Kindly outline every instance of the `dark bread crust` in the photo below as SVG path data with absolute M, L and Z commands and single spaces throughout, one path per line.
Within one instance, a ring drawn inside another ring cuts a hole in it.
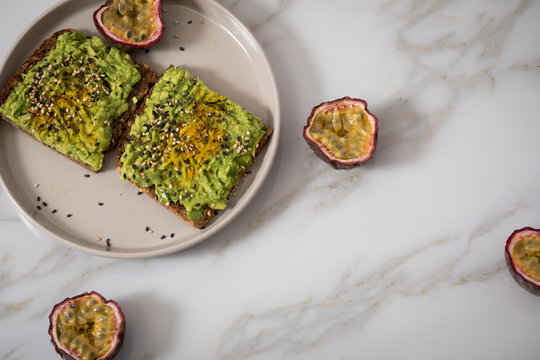
M 110 145 L 104 152 L 105 153 L 114 149 L 120 138 L 126 129 L 129 120 L 133 115 L 141 101 L 134 103 L 130 100 L 135 96 L 139 99 L 142 99 L 156 81 L 157 75 L 154 70 L 142 63 L 135 61 L 134 62 L 141 76 L 141 80 L 137 83 L 128 97 L 130 106 L 128 110 L 114 121 L 113 128 L 113 134 Z M 47 53 L 55 47 L 59 36 L 68 32 L 75 32 L 75 29 L 64 29 L 56 32 L 44 40 L 33 52 L 19 68 L 15 75 L 10 78 L 5 86 L 0 92 L 0 104 L 3 104 L 11 93 L 22 79 L 22 75 L 29 70 L 45 57 Z M 100 172 L 89 165 L 72 158 L 48 145 L 41 142 L 31 134 L 0 113 L 0 117 L 37 141 L 74 162 L 95 173 Z
M 189 223 L 192 227 L 200 229 L 207 225 L 211 218 L 217 214 L 217 211 L 209 208 L 204 211 L 202 218 L 194 221 L 188 218 L 186 208 L 179 203 L 174 203 L 167 205 L 160 203 L 157 198 L 154 186 L 148 187 L 142 187 L 135 183 L 131 179 L 125 178 L 130 182 L 161 205 L 179 216 L 185 221 Z M 153 89 L 146 94 L 146 95 L 135 114 L 130 120 L 128 124 L 128 128 L 119 141 L 116 153 L 116 158 L 117 168 L 120 173 L 123 165 L 121 158 L 126 146 L 130 139 L 130 130 L 134 122 L 136 115 L 140 113 L 144 110 L 146 103 L 146 99 L 152 94 Z M 265 126 L 266 133 L 257 146 L 254 162 L 264 146 L 267 142 L 272 133 L 272 129 Z M 244 171 L 240 176 L 240 177 L 244 176 Z M 234 189 L 230 193 L 234 193 Z

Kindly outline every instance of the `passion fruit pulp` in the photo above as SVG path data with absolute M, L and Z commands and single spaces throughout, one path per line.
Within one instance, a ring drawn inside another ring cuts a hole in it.
M 514 231 L 507 240 L 505 248 L 505 259 L 511 274 L 518 284 L 533 294 L 540 296 L 540 229 L 535 229 L 530 226 Z
M 71 298 L 67 298 L 61 302 L 55 305 L 49 317 L 49 333 L 56 350 L 64 359 L 79 360 L 110 360 L 116 355 L 122 346 L 125 330 L 125 317 L 118 303 L 112 300 L 107 300 L 96 291 L 85 293 Z
M 162 0 L 108 0 L 105 4 L 95 11 L 93 16 L 95 25 L 102 34 L 111 41 L 124 46 L 136 48 L 148 48 L 156 44 L 162 38 L 165 26 L 161 14 Z
M 304 138 L 317 156 L 337 169 L 347 169 L 361 165 L 371 159 L 375 150 L 378 130 L 378 119 L 367 108 L 366 100 L 348 97 L 344 97 L 328 102 L 324 102 L 313 108 L 303 132 Z

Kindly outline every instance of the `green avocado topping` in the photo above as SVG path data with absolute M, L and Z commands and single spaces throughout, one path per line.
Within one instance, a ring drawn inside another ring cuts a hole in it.
M 141 187 L 154 188 L 158 202 L 165 204 L 181 203 L 186 209 L 189 220 L 197 220 L 204 216 L 205 211 L 224 209 L 230 191 L 239 181 L 240 176 L 253 161 L 259 143 L 266 133 L 266 129 L 259 118 L 232 101 L 207 88 L 203 82 L 181 67 L 170 67 L 164 73 L 155 86 L 143 112 L 137 116 L 131 130 L 131 138 L 121 158 L 123 165 L 121 169 L 122 177 L 129 179 Z
M 114 121 L 129 108 L 128 97 L 134 86 L 142 78 L 128 54 L 116 48 L 105 46 L 102 40 L 96 37 L 89 38 L 84 32 L 69 32 L 59 36 L 55 47 L 40 61 L 27 72 L 22 75 L 22 79 L 0 107 L 0 112 L 24 130 L 30 133 L 40 141 L 66 155 L 90 166 L 97 171 L 103 166 L 104 152 L 112 141 Z

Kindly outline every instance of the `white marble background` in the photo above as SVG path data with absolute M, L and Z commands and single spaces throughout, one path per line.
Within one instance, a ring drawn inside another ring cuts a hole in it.
M 538 102 L 540 93 L 540 3 L 536 1 L 419 1 L 221 0 L 223 4 L 249 26 L 264 47 L 275 72 L 282 101 L 282 142 L 272 173 L 253 203 L 222 233 L 185 252 L 146 260 L 114 260 L 87 255 L 51 242 L 38 241 L 23 224 L 4 192 L 0 192 L 0 360 L 57 358 L 47 334 L 49 312 L 54 304 L 66 297 L 94 289 L 119 302 L 127 315 L 128 327 L 125 344 L 117 359 L 482 359 L 539 359 L 540 299 L 517 287 L 504 266 L 504 241 L 515 228 L 540 225 L 540 154 Z M 335 171 L 313 156 L 301 136 L 301 129 L 313 105 L 347 95 L 365 98 L 380 121 L 379 143 L 373 161 L 353 171 Z M 0 57 L 4 56 L 17 35 L 55 1 L 2 0 Z

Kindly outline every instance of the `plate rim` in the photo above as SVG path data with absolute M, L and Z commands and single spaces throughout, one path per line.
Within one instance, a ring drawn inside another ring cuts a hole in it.
M 5 181 L 3 172 L 0 167 L 0 186 L 16 209 L 23 222 L 32 233 L 39 238 L 47 237 L 67 247 L 92 255 L 120 259 L 135 259 L 148 258 L 172 254 L 191 247 L 211 237 L 231 224 L 245 209 L 257 194 L 266 182 L 269 173 L 273 167 L 278 148 L 281 123 L 281 104 L 275 74 L 264 48 L 249 28 L 229 10 L 215 0 L 195 0 L 206 2 L 234 21 L 250 40 L 261 57 L 264 66 L 268 72 L 268 76 L 271 81 L 271 95 L 275 104 L 275 108 L 271 108 L 272 118 L 272 128 L 273 132 L 266 146 L 264 157 L 265 166 L 258 169 L 258 176 L 242 196 L 241 202 L 236 204 L 226 220 L 202 232 L 191 239 L 165 247 L 152 250 L 131 250 L 118 252 L 87 247 L 79 243 L 68 240 L 45 227 L 32 216 L 15 198 Z M 41 19 L 52 14 L 59 8 L 71 2 L 75 2 L 79 0 L 60 0 L 41 13 L 18 35 L 5 54 L 0 66 L 0 73 L 7 66 L 9 58 L 26 34 L 32 30 Z M 234 34 L 230 34 L 235 38 Z

